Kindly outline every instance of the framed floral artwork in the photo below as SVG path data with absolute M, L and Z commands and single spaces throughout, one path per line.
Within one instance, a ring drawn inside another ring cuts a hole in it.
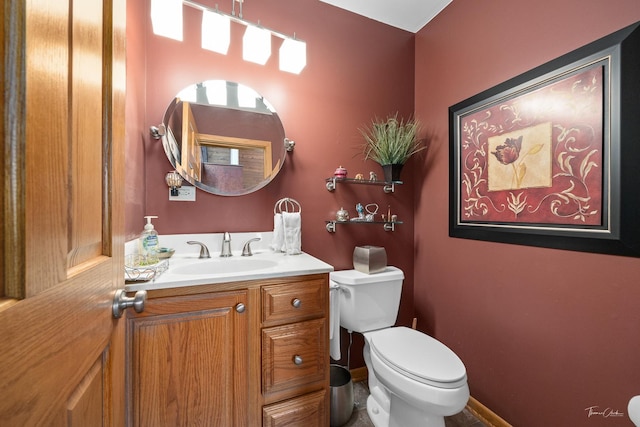
M 450 107 L 450 214 L 449 235 L 454 237 L 582 251 L 640 257 L 640 22 L 616 32 Z

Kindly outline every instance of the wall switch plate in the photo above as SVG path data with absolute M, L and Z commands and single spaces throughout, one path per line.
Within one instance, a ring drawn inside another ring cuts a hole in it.
M 169 201 L 196 201 L 196 188 L 192 186 L 186 186 L 178 189 L 179 195 L 177 196 L 171 196 L 171 191 L 169 188 Z

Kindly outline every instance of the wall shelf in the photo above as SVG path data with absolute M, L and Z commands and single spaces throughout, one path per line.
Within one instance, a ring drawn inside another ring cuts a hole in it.
M 374 181 L 361 179 L 345 178 L 341 178 L 334 177 L 330 178 L 326 178 L 326 187 L 328 191 L 335 191 L 337 183 L 341 183 L 361 185 L 372 185 L 383 186 L 383 191 L 386 193 L 393 193 L 395 190 L 395 186 L 404 183 L 401 181 L 394 181 L 390 182 L 382 181 Z
M 327 220 L 326 223 L 326 229 L 328 232 L 335 233 L 336 231 L 336 227 L 339 223 L 341 225 L 378 224 L 382 224 L 385 231 L 395 231 L 395 226 L 404 222 L 400 221 L 345 221 Z
M 393 193 L 395 190 L 395 186 L 404 183 L 401 181 L 385 181 L 344 178 L 333 177 L 329 178 L 326 178 L 326 187 L 328 191 L 332 192 L 336 189 L 337 183 L 360 185 L 369 185 L 382 186 L 384 193 Z M 380 221 L 364 221 L 360 220 L 356 221 L 351 220 L 347 221 L 327 220 L 326 223 L 326 230 L 331 233 L 335 233 L 337 224 L 347 225 L 345 224 L 382 224 L 384 231 L 395 231 L 395 226 L 398 224 L 402 224 L 402 221 L 390 221 L 386 220 Z

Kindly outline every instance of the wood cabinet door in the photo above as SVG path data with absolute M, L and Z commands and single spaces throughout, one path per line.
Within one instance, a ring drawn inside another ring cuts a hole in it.
M 124 173 L 125 0 L 5 0 L 1 36 L 3 102 L 0 108 L 3 155 L 3 189 L 0 238 L 4 245 L 0 259 L 0 422 L 4 426 L 81 426 L 124 425 L 124 322 L 113 319 L 111 306 L 115 289 L 124 287 L 123 263 L 124 241 L 123 177 Z
M 128 312 L 127 339 L 128 394 L 132 401 L 127 411 L 130 425 L 141 426 L 246 426 L 248 422 L 248 374 L 249 370 L 248 351 L 248 338 L 249 310 L 246 291 L 232 291 L 205 294 L 148 299 L 143 313 Z

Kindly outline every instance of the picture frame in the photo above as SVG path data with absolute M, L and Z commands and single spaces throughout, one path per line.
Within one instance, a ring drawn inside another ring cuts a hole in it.
M 450 147 L 450 176 L 449 233 L 450 237 L 606 254 L 640 257 L 640 21 L 449 107 Z

